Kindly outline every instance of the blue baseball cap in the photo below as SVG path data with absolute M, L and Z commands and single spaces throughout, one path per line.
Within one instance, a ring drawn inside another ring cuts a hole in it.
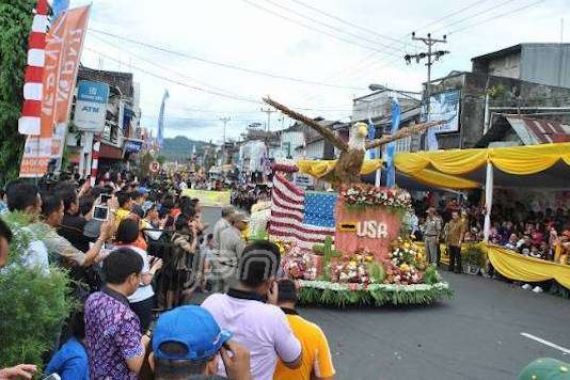
M 205 309 L 199 306 L 191 305 L 184 305 L 176 308 L 161 315 L 158 320 L 153 333 L 152 342 L 152 346 L 154 354 L 157 359 L 174 360 L 206 361 L 216 355 L 221 348 L 233 335 L 231 332 L 221 330 L 219 326 L 210 313 Z M 186 350 L 174 350 L 177 352 L 166 352 L 160 347 L 166 343 L 176 343 L 184 347 Z

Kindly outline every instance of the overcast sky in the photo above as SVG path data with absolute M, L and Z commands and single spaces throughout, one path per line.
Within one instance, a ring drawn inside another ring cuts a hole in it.
M 308 115 L 348 121 L 354 97 L 366 94 L 369 83 L 380 83 L 396 89 L 419 91 L 427 71 L 423 64 L 405 65 L 403 54 L 425 51 L 421 43 L 411 41 L 410 32 L 414 30 L 419 36 L 430 32 L 438 39 L 447 33 L 449 42 L 436 48 L 452 51 L 434 66 L 434 77 L 441 77 L 453 70 L 470 70 L 472 57 L 523 42 L 559 42 L 561 38 L 561 19 L 566 19 L 566 41 L 570 41 L 570 0 L 225 0 L 94 0 L 82 62 L 89 67 L 132 72 L 141 86 L 142 125 L 156 130 L 161 99 L 165 88 L 171 93 L 166 107 L 165 134 L 169 137 L 183 135 L 195 139 L 221 141 L 223 128 L 219 117 L 231 117 L 227 130 L 228 137 L 238 137 L 251 122 L 266 122 L 266 114 L 259 111 L 263 104 L 253 103 L 266 94 L 294 108 L 305 108 Z M 174 54 L 95 32 L 95 29 L 178 53 Z M 274 112 L 271 116 L 271 130 L 287 126 L 290 122 Z M 296 80 L 287 80 L 207 63 L 203 60 Z M 87 4 L 86 0 L 71 0 L 72 6 Z M 223 97 L 197 89 L 228 95 Z

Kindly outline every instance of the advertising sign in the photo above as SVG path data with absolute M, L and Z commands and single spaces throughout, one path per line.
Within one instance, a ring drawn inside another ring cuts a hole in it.
M 431 95 L 430 100 L 430 111 L 427 117 L 427 122 L 442 120 L 446 120 L 446 123 L 437 127 L 430 129 L 437 133 L 457 132 L 459 129 L 460 90 L 453 90 Z M 422 109 L 422 113 L 425 117 L 425 103 Z
M 126 139 L 124 145 L 124 153 L 139 153 L 141 150 L 144 142 L 142 140 L 138 140 Z
M 47 172 L 48 164 L 53 158 L 60 159 L 62 154 L 63 144 L 63 137 L 67 124 L 76 81 L 80 57 L 87 28 L 90 7 L 86 6 L 72 9 L 66 12 L 52 24 L 46 38 L 41 107 L 41 122 L 39 135 L 28 135 L 26 142 L 20 170 L 20 177 L 41 177 Z
M 74 122 L 78 129 L 82 131 L 86 131 L 98 133 L 103 131 L 105 124 L 107 105 L 109 94 L 109 86 L 107 83 L 90 81 L 80 81 L 78 84 L 78 92 L 75 110 Z
M 225 206 L 230 205 L 231 197 L 231 191 L 211 191 L 203 190 L 187 189 L 182 192 L 182 195 L 191 198 L 196 198 L 200 200 L 200 204 L 204 206 L 217 206 L 221 207 Z

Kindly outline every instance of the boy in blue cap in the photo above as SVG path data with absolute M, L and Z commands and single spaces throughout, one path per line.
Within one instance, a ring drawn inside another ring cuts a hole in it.
M 192 379 L 199 375 L 205 375 L 212 379 L 225 379 L 215 375 L 218 367 L 218 362 L 220 355 L 230 380 L 251 380 L 249 351 L 242 346 L 229 340 L 233 334 L 228 331 L 222 331 L 212 316 L 207 310 L 195 305 L 186 305 L 174 309 L 161 315 L 154 330 L 152 340 L 152 352 L 149 357 L 149 363 L 155 375 L 155 380 L 183 380 Z

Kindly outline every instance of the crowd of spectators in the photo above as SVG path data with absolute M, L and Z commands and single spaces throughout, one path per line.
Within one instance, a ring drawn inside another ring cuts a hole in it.
M 74 280 L 72 297 L 82 306 L 64 321 L 62 315 L 61 344 L 54 342 L 55 348 L 44 364 L 45 375 L 56 373 L 63 379 L 192 379 L 196 378 L 269 379 L 273 378 L 334 379 L 334 369 L 324 332 L 295 313 L 296 291 L 293 283 L 277 279 L 281 259 L 279 249 L 267 241 L 247 242 L 243 236 L 249 218 L 227 206 L 210 234 L 206 233 L 208 226 L 202 222 L 200 201 L 181 195 L 179 184 L 167 189 L 160 184 L 110 176 L 93 187 L 87 182 L 65 181 L 41 188 L 21 179 L 7 185 L 1 204 L 5 213 L 21 212 L 30 220 L 24 227 L 32 236 L 24 251 L 7 259 L 12 230 L 0 219 L 0 266 L 17 266 L 46 272 L 46 282 L 50 264 L 66 268 Z M 0 371 L 0 379 L 30 378 L 37 369 L 34 365 L 15 365 Z M 192 305 L 195 292 L 213 290 L 201 307 Z
M 526 205 L 517 201 L 511 208 L 498 203 L 494 205 L 491 215 L 491 225 L 489 237 L 489 242 L 518 252 L 523 255 L 550 261 L 556 261 L 567 264 L 570 251 L 570 209 L 561 207 L 556 209 L 546 208 L 542 211 L 533 211 Z M 443 228 L 450 220 L 453 212 L 458 212 L 464 224 L 464 235 L 462 242 L 466 243 L 483 241 L 484 235 L 485 208 L 481 206 L 477 206 L 454 199 L 445 202 L 440 202 L 437 207 L 427 208 L 426 200 L 414 203 L 420 226 L 419 231 L 423 232 L 423 238 L 426 239 L 426 228 L 430 231 L 427 235 L 433 234 L 432 229 L 433 223 L 429 223 L 428 210 L 432 210 L 438 215 L 442 226 L 440 232 L 443 239 Z

